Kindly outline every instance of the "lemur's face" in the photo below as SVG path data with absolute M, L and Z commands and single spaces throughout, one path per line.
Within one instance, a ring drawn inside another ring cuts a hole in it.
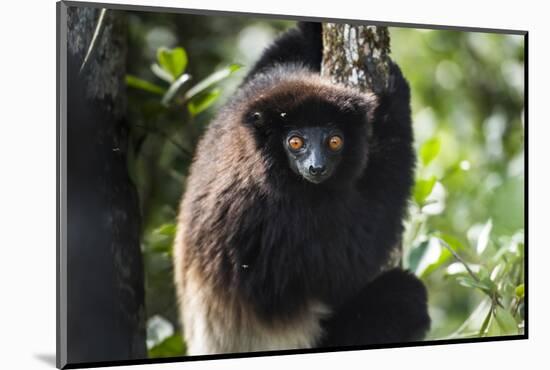
M 367 160 L 371 127 L 368 117 L 371 107 L 371 103 L 366 96 L 345 88 L 329 84 L 313 79 L 286 81 L 273 87 L 251 104 L 245 116 L 245 120 L 253 129 L 257 145 L 269 160 L 267 162 L 289 170 L 288 177 L 315 185 L 328 184 L 335 185 L 350 184 L 364 171 Z
M 295 173 L 311 183 L 318 184 L 326 180 L 332 176 L 341 160 L 345 141 L 344 133 L 336 127 L 330 127 L 315 126 L 292 129 L 283 136 L 283 146 L 286 152 L 290 167 Z

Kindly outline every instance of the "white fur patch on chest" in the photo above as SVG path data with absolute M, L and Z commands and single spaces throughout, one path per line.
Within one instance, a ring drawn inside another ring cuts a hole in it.
M 306 310 L 294 319 L 279 325 L 267 325 L 263 323 L 251 312 L 236 302 L 221 302 L 203 289 L 199 289 L 188 281 L 183 295 L 182 310 L 181 314 L 189 355 L 195 355 L 260 351 L 305 348 L 314 347 L 324 333 L 319 321 L 330 314 L 330 310 L 324 304 L 317 302 L 311 302 Z

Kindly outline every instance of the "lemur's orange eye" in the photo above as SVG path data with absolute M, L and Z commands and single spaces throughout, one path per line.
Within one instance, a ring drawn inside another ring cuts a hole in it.
M 289 146 L 292 150 L 298 150 L 302 148 L 304 144 L 304 142 L 302 138 L 298 136 L 293 136 L 288 140 L 288 144 Z
M 333 151 L 338 151 L 343 145 L 343 139 L 339 136 L 335 135 L 335 136 L 330 137 L 328 142 L 329 148 Z

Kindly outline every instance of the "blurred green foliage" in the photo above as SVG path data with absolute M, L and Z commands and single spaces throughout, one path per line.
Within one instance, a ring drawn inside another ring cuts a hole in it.
M 432 329 L 427 339 L 457 338 L 517 334 L 522 332 L 524 315 L 524 163 L 523 92 L 524 74 L 523 36 L 390 28 L 392 57 L 401 67 L 411 86 L 413 118 L 418 156 L 417 175 L 403 242 L 403 264 L 423 279 L 428 288 Z M 217 108 L 231 95 L 262 50 L 278 33 L 294 24 L 290 22 L 236 17 L 210 17 L 186 15 L 128 12 L 129 30 L 128 84 L 130 135 L 129 170 L 139 192 L 143 219 L 142 247 L 145 261 L 148 344 L 150 357 L 176 356 L 186 353 L 181 338 L 172 275 L 171 255 L 178 204 L 185 187 L 185 180 L 196 143 Z
M 404 236 L 404 265 L 422 278 L 428 287 L 432 329 L 427 339 L 454 338 L 522 334 L 524 325 L 524 112 L 524 36 L 467 32 L 422 30 L 391 28 L 393 58 L 401 67 L 411 86 L 414 129 L 419 156 L 416 185 Z

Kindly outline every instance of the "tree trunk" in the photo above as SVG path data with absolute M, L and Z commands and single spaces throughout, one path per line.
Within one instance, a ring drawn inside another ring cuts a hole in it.
M 389 88 L 390 84 L 389 69 L 390 37 L 387 27 L 379 26 L 370 26 L 346 24 L 323 23 L 323 57 L 321 69 L 321 75 L 329 77 L 334 82 L 358 89 L 364 92 L 372 92 L 376 94 L 381 94 Z M 402 248 L 400 242 L 392 251 L 387 268 L 401 265 Z
M 389 86 L 389 65 L 390 39 L 387 27 L 326 23 L 323 26 L 323 59 L 321 71 L 322 76 L 328 76 L 336 83 L 342 83 L 348 86 L 357 88 L 363 91 L 383 92 Z
M 144 290 L 142 258 L 140 248 L 140 215 L 136 190 L 129 178 L 126 162 L 127 130 L 125 123 L 126 101 L 125 75 L 126 53 L 126 28 L 124 14 L 111 11 L 103 12 L 99 9 L 70 6 L 67 10 L 67 200 L 67 363 L 79 363 L 146 358 L 144 312 Z

